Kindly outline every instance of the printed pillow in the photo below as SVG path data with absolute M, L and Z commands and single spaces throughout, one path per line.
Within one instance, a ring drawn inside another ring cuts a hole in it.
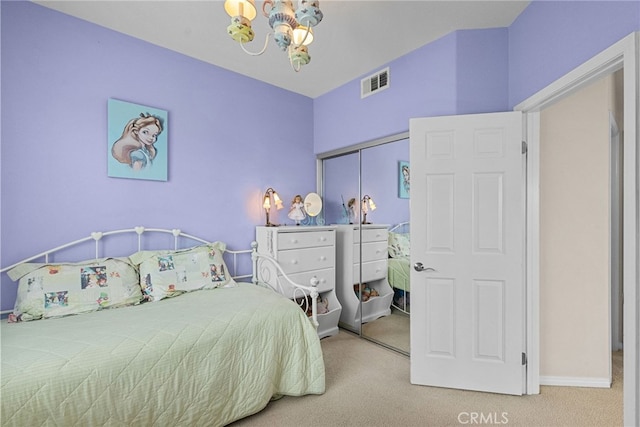
M 410 255 L 410 242 L 408 233 L 402 233 L 388 232 L 388 253 L 391 258 L 408 258 Z
M 142 251 L 132 255 L 130 259 L 132 263 L 139 265 L 140 277 L 140 285 L 144 298 L 151 301 L 158 301 L 165 298 L 178 295 L 182 293 L 202 289 L 211 289 L 221 287 L 229 287 L 237 285 L 231 277 L 223 259 L 223 254 L 226 248 L 225 244 L 221 242 L 216 242 L 211 244 L 199 246 L 189 249 L 173 251 Z
M 7 273 L 14 280 L 19 280 L 17 296 L 13 312 L 9 317 L 9 322 L 28 321 L 91 312 L 101 309 L 135 304 L 141 301 L 142 295 L 139 285 L 139 276 L 136 268 L 124 260 L 113 258 L 107 258 L 73 263 L 50 264 L 32 263 L 21 264 Z

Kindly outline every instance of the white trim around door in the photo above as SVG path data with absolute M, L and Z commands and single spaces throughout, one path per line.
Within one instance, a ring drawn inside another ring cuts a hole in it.
M 639 260 L 640 202 L 639 198 L 640 180 L 640 148 L 639 91 L 640 83 L 639 60 L 640 32 L 635 32 L 624 38 L 518 105 L 513 109 L 523 112 L 525 138 L 528 144 L 527 195 L 527 343 L 528 352 L 527 394 L 538 394 L 540 385 L 539 328 L 539 233 L 540 229 L 539 218 L 540 142 L 540 111 L 600 78 L 623 68 L 624 81 L 623 188 L 623 222 L 624 232 L 623 253 L 624 331 L 624 425 L 640 425 L 640 409 L 639 392 L 640 382 L 639 343 L 637 333 L 640 329 L 640 312 L 638 286 L 640 281 Z

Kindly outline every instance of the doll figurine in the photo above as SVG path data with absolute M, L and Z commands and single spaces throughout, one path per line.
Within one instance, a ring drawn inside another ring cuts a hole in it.
M 300 225 L 300 222 L 306 218 L 306 214 L 304 210 L 304 204 L 301 195 L 296 195 L 293 200 L 290 209 L 288 213 L 289 218 L 295 221 L 296 225 Z
M 356 220 L 356 200 L 355 198 L 351 198 L 348 203 L 348 214 L 349 224 L 354 224 Z

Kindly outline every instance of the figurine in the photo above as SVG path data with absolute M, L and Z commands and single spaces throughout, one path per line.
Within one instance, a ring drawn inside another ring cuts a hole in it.
M 351 198 L 348 203 L 348 214 L 349 224 L 354 224 L 356 220 L 356 200 L 355 198 Z
M 300 222 L 306 218 L 306 214 L 304 210 L 304 205 L 303 200 L 301 195 L 296 195 L 293 200 L 290 209 L 288 213 L 289 218 L 295 221 L 296 225 L 300 226 Z

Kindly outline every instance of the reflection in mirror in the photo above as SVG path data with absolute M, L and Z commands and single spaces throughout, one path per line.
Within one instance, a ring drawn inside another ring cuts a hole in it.
M 360 333 L 360 323 L 359 312 L 355 295 L 353 293 L 352 280 L 349 276 L 354 270 L 347 265 L 352 265 L 353 250 L 345 251 L 346 246 L 344 229 L 339 228 L 346 227 L 354 220 L 351 216 L 356 211 L 348 209 L 349 199 L 358 199 L 359 195 L 360 153 L 356 151 L 324 159 L 322 169 L 322 196 L 324 203 L 324 213 L 326 220 L 326 224 L 339 225 L 336 235 L 336 295 L 342 307 L 339 326 L 356 333 Z M 359 282 L 359 277 L 354 280 Z
M 410 175 L 409 170 L 409 139 L 403 139 L 363 149 L 361 153 L 361 183 L 363 192 L 374 198 L 377 209 L 367 217 L 368 222 L 385 225 L 388 232 L 387 257 L 387 281 L 394 294 L 390 314 L 366 323 L 362 325 L 362 335 L 375 341 L 408 354 L 410 350 L 409 326 L 410 318 L 408 266 L 409 266 L 408 237 L 402 249 L 407 252 L 401 255 L 398 245 L 398 231 L 403 235 L 408 232 Z M 396 228 L 400 224 L 404 224 L 401 229 Z
M 341 302 L 344 314 L 354 313 L 355 322 L 341 318 L 341 327 L 360 333 L 363 337 L 409 355 L 409 332 L 410 292 L 408 274 L 401 283 L 399 273 L 392 271 L 400 261 L 392 261 L 387 236 L 393 236 L 399 230 L 401 234 L 408 233 L 409 209 L 409 140 L 406 135 L 396 138 L 389 138 L 324 158 L 322 164 L 322 195 L 324 203 L 324 213 L 327 224 L 337 224 L 353 232 L 354 249 L 349 250 L 337 245 L 337 265 L 343 257 L 353 258 L 353 272 L 343 269 L 336 277 L 336 289 L 343 288 L 343 299 L 347 298 L 347 289 L 354 288 L 348 296 L 352 298 L 355 290 L 368 288 L 363 282 L 370 282 L 369 286 L 380 287 L 387 296 L 391 293 L 392 297 L 363 301 L 363 295 L 358 293 L 357 306 L 353 307 L 351 302 Z M 366 194 L 375 201 L 375 211 L 369 207 L 366 219 L 367 225 L 359 225 L 363 221 L 362 200 Z M 383 240 L 372 245 L 366 241 L 375 229 L 387 234 Z M 376 264 L 376 279 L 364 277 L 360 281 L 360 274 L 369 274 L 372 264 Z M 383 310 L 371 310 L 369 306 L 379 306 L 383 299 L 386 306 Z M 404 228 L 388 232 L 392 228 L 402 223 Z M 343 283 L 345 273 L 353 283 Z M 364 257 L 378 257 L 372 261 Z M 406 256 L 408 266 L 408 247 Z
M 350 199 L 359 197 L 359 178 L 360 164 L 359 153 L 355 152 L 323 160 L 323 195 L 325 220 L 326 224 L 349 224 L 348 203 Z

